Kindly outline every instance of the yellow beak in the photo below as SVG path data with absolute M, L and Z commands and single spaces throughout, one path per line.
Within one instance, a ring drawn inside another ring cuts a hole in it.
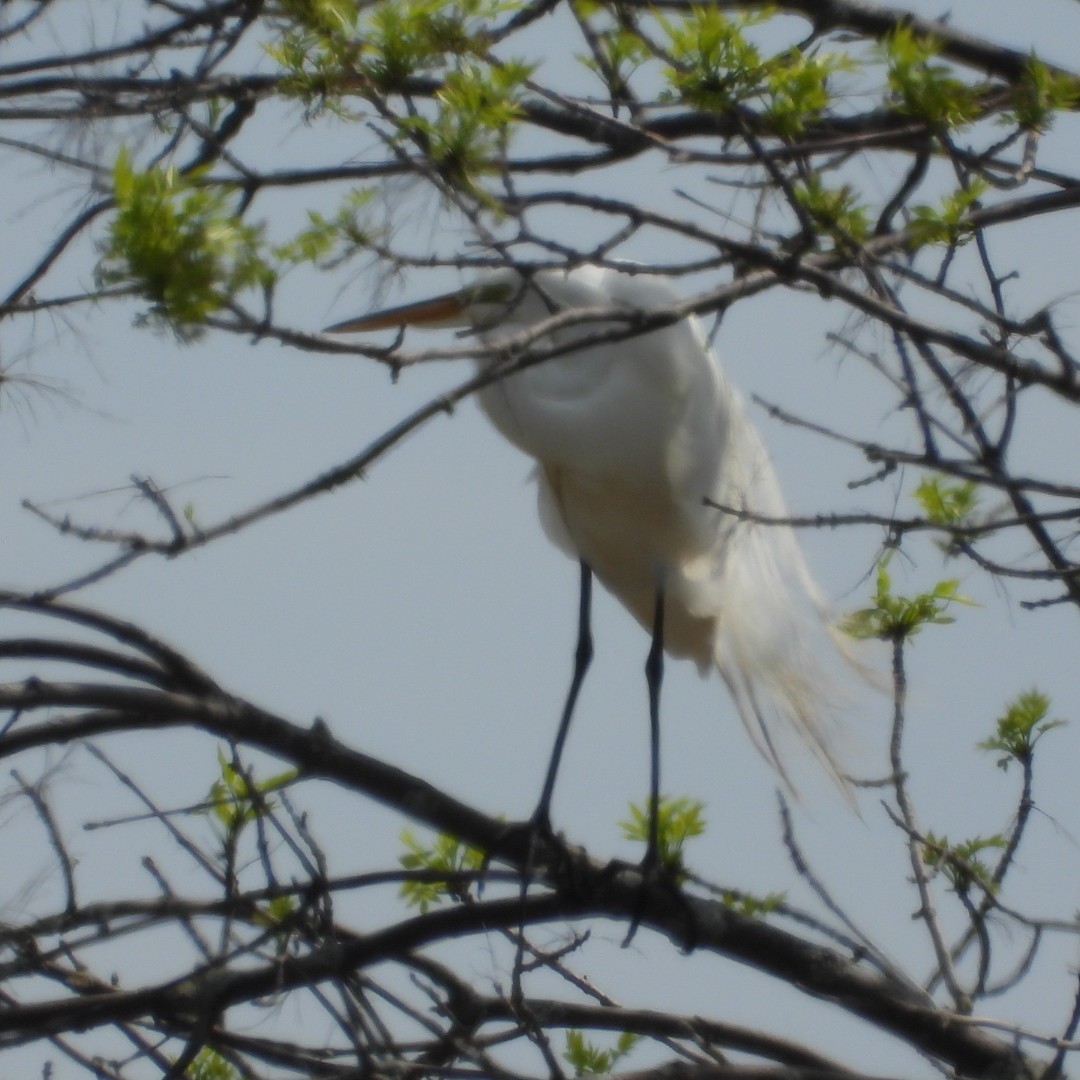
M 440 324 L 459 325 L 467 306 L 460 293 L 456 292 L 434 298 L 388 309 L 344 321 L 325 328 L 324 333 L 333 334 L 353 333 L 417 325 L 436 326 Z

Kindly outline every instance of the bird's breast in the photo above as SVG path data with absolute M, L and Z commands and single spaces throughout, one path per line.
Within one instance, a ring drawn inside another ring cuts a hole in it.
M 668 597 L 665 625 L 665 642 L 669 653 L 691 657 L 703 667 L 711 663 L 716 620 L 712 614 L 702 617 L 685 605 L 682 588 L 687 570 L 710 554 L 702 547 L 701 517 L 695 508 L 681 501 L 667 485 L 632 483 L 621 477 L 592 474 L 576 469 L 543 466 L 541 481 L 546 487 L 546 497 L 576 551 L 603 583 L 647 629 L 651 625 L 657 590 L 663 584 Z
M 654 582 L 659 568 L 676 565 L 699 554 L 699 541 L 689 515 L 666 484 L 631 481 L 617 475 L 597 474 L 574 468 L 544 465 L 543 473 L 567 530 L 575 545 L 599 573 L 606 566 L 608 576 L 645 577 Z M 625 575 L 617 570 L 625 566 Z
M 648 342 L 633 341 L 614 348 L 584 350 L 521 370 L 483 389 L 479 398 L 484 410 L 503 436 L 543 464 L 578 468 L 595 475 L 646 478 L 663 473 L 688 390 L 681 372 L 666 369 L 648 349 Z

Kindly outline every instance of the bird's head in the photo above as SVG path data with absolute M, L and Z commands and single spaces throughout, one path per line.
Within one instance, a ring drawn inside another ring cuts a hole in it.
M 352 318 L 325 328 L 325 333 L 336 334 L 364 332 L 413 326 L 429 329 L 468 327 L 483 329 L 503 323 L 520 300 L 523 292 L 523 279 L 515 271 L 499 270 L 454 292 Z

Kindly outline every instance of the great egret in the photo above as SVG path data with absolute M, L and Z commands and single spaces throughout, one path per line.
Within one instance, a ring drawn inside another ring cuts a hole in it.
M 527 277 L 510 268 L 493 271 L 458 292 L 338 323 L 327 332 L 342 333 L 411 326 L 472 328 L 486 347 L 477 353 L 481 367 L 500 362 L 499 344 L 561 312 L 602 309 L 612 317 L 567 324 L 542 335 L 532 348 L 567 350 L 545 361 L 515 370 L 479 391 L 480 404 L 501 434 L 538 461 L 539 515 L 549 539 L 581 562 L 579 636 L 574 673 L 534 824 L 550 831 L 549 809 L 555 778 L 578 691 L 593 653 L 589 625 L 593 572 L 653 636 L 647 665 L 652 743 L 651 823 L 646 862 L 656 861 L 656 813 L 659 785 L 658 702 L 664 652 L 694 660 L 702 674 L 716 668 L 727 685 L 741 719 L 760 751 L 787 778 L 771 731 L 774 720 L 787 721 L 835 776 L 839 776 L 827 723 L 833 708 L 832 685 L 821 662 L 822 649 L 843 652 L 790 527 L 753 520 L 783 518 L 787 512 L 770 459 L 740 397 L 723 374 L 696 319 L 688 317 L 633 336 L 632 319 L 671 309 L 679 300 L 668 281 L 645 273 L 586 265 L 567 271 L 542 270 Z

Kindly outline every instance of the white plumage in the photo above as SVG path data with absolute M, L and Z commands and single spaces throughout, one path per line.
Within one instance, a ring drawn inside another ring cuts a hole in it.
M 665 596 L 664 647 L 669 654 L 692 658 L 703 674 L 715 668 L 726 682 L 739 714 L 759 749 L 786 776 L 772 731 L 778 719 L 794 728 L 834 776 L 839 776 L 829 728 L 835 709 L 835 688 L 826 673 L 829 659 L 845 655 L 791 528 L 737 517 L 723 506 L 771 520 L 788 514 L 771 462 L 741 397 L 724 376 L 695 318 L 685 318 L 664 327 L 617 341 L 586 342 L 629 325 L 626 320 L 588 321 L 558 329 L 536 341 L 536 348 L 582 344 L 559 356 L 518 370 L 480 391 L 480 404 L 499 432 L 537 461 L 540 515 L 547 535 L 567 553 L 582 559 L 645 628 L 651 628 L 658 588 Z M 525 282 L 515 270 L 494 271 L 456 294 L 339 324 L 331 330 L 341 332 L 411 324 L 472 326 L 486 345 L 494 346 L 563 310 L 608 308 L 630 313 L 665 311 L 679 302 L 668 281 L 648 274 L 583 265 L 569 272 L 541 271 Z M 493 353 L 486 349 L 478 362 L 490 365 Z

